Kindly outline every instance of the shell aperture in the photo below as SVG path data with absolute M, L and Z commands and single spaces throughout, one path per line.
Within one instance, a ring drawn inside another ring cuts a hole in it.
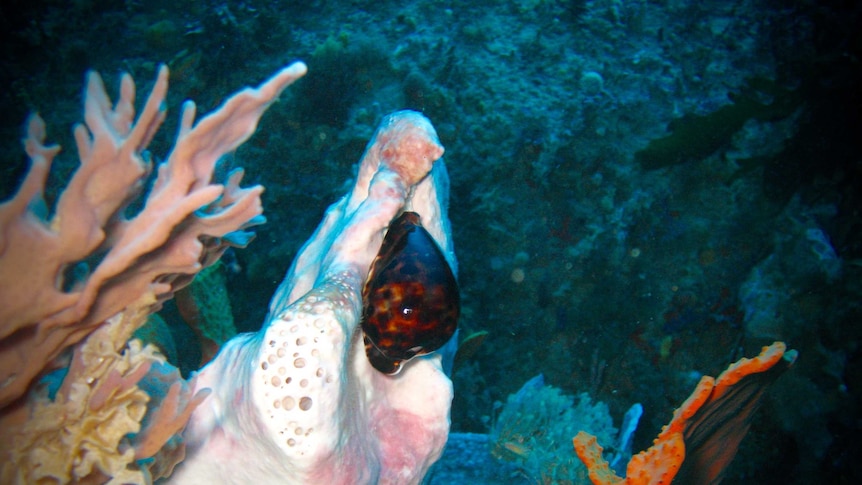
M 404 212 L 391 223 L 380 250 L 371 267 L 363 292 L 363 311 L 361 323 L 367 357 L 374 368 L 385 374 L 393 375 L 399 373 L 404 363 L 416 356 L 430 353 L 442 347 L 455 333 L 460 309 L 460 299 L 457 281 L 441 250 L 433 238 L 421 224 L 419 215 L 414 212 Z

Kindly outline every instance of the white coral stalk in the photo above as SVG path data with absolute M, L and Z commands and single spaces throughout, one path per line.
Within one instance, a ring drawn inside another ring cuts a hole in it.
M 411 209 L 419 213 L 425 226 L 443 249 L 452 268 L 456 266 L 447 216 L 448 178 L 441 158 L 443 150 L 429 121 L 416 112 L 398 112 L 385 119 L 367 148 L 353 190 L 329 208 L 320 226 L 301 251 L 271 303 L 268 321 L 259 333 L 240 336 L 229 342 L 215 360 L 198 375 L 197 385 L 214 391 L 195 411 L 184 436 L 187 441 L 187 458 L 172 478 L 179 483 L 380 484 L 418 484 L 430 466 L 439 458 L 448 436 L 452 386 L 442 369 L 440 353 L 423 356 L 410 361 L 398 376 L 385 376 L 370 366 L 365 354 L 359 325 L 362 287 L 370 266 L 379 249 L 388 224 L 405 205 L 412 188 Z

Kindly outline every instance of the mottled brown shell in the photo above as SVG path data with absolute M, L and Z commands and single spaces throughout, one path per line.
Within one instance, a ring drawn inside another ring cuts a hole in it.
M 391 223 L 380 250 L 372 265 L 363 292 L 363 313 L 361 322 L 367 356 L 373 367 L 386 374 L 396 374 L 401 370 L 403 363 L 418 355 L 430 353 L 442 347 L 455 333 L 460 309 L 460 297 L 456 279 L 440 248 L 429 233 L 421 225 L 419 215 L 413 212 L 404 212 Z

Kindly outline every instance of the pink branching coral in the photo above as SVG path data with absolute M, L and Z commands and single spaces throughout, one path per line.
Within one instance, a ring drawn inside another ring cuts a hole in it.
M 124 213 L 128 204 L 138 196 L 152 165 L 143 152 L 165 117 L 163 107 L 167 88 L 168 68 L 161 67 L 156 83 L 139 117 L 134 121 L 135 87 L 130 75 L 123 76 L 118 103 L 112 108 L 99 75 L 89 74 L 85 103 L 85 125 L 76 126 L 75 137 L 81 164 L 59 199 L 51 219 L 40 213 L 46 176 L 59 147 L 45 145 L 45 123 L 35 114 L 29 119 L 25 148 L 33 164 L 15 197 L 0 206 L 0 410 L 24 394 L 33 380 L 66 348 L 84 338 L 108 318 L 148 292 L 160 302 L 189 281 L 196 272 L 219 257 L 227 245 L 248 242 L 242 230 L 261 221 L 260 186 L 240 189 L 241 171 L 233 173 L 225 185 L 210 182 L 216 162 L 250 136 L 263 112 L 286 86 L 306 72 L 300 62 L 285 69 L 257 89 L 247 89 L 234 96 L 220 108 L 194 125 L 195 107 L 190 101 L 184 105 L 178 137 L 168 160 L 159 166 L 157 179 L 141 211 L 129 220 Z M 93 257 L 100 258 L 84 278 L 66 276 Z
M 176 439 L 197 407 L 211 392 L 183 379 L 152 346 L 130 338 L 161 303 L 219 257 L 228 246 L 244 246 L 252 236 L 243 230 L 262 221 L 261 187 L 241 188 L 242 170 L 233 171 L 223 185 L 210 181 L 217 161 L 252 135 L 263 112 L 286 87 L 305 73 L 305 65 L 298 62 L 282 70 L 258 88 L 239 91 L 214 112 L 194 125 L 195 107 L 190 101 L 184 105 L 179 132 L 172 154 L 158 168 L 157 177 L 142 208 L 130 219 L 125 209 L 140 193 L 152 166 L 144 150 L 164 118 L 163 104 L 167 90 L 167 68 L 163 67 L 139 117 L 134 121 L 135 86 L 128 74 L 122 78 L 119 102 L 112 108 L 99 75 L 90 73 L 85 102 L 85 124 L 74 129 L 81 164 L 62 193 L 50 218 L 43 207 L 44 182 L 59 147 L 45 145 L 45 124 L 37 114 L 30 117 L 25 145 L 32 166 L 15 197 L 0 205 L 0 441 L 8 444 L 0 452 L 0 483 L 84 482 L 145 483 L 168 475 L 184 456 L 185 446 Z M 64 366 L 58 358 L 71 348 L 71 359 L 60 386 L 54 393 L 34 383 L 52 369 Z

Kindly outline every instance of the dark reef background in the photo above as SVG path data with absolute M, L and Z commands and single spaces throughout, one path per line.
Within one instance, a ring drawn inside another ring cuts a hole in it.
M 0 111 L 0 199 L 9 198 L 28 165 L 19 142 L 27 112 L 38 111 L 47 121 L 49 139 L 65 147 L 52 175 L 48 198 L 51 203 L 77 165 L 70 127 L 81 120 L 83 73 L 97 69 L 115 94 L 120 71 L 134 75 L 141 104 L 162 62 L 171 68 L 167 121 L 150 148 L 157 161 L 168 155 L 183 99 L 195 99 L 201 117 L 242 86 L 256 84 L 295 58 L 307 61 L 310 73 L 265 114 L 257 134 L 223 165 L 246 167 L 246 184 L 263 183 L 267 222 L 249 248 L 238 252 L 227 282 L 237 329 L 250 332 L 262 324 L 269 299 L 301 245 L 313 231 L 327 206 L 341 196 L 380 117 L 402 107 L 423 111 L 438 129 L 452 181 L 450 211 L 459 261 L 463 308 L 461 338 L 483 330 L 489 335 L 454 373 L 453 430 L 488 433 L 505 399 L 535 375 L 572 396 L 584 392 L 607 405 L 616 423 L 634 402 L 645 406 L 634 448 L 645 449 L 702 374 L 716 375 L 731 362 L 779 338 L 801 353 L 796 365 L 773 386 L 725 483 L 859 483 L 862 380 L 862 141 L 862 7 L 858 2 L 673 0 L 345 1 L 268 2 L 264 1 L 7 0 L 0 7 Z

